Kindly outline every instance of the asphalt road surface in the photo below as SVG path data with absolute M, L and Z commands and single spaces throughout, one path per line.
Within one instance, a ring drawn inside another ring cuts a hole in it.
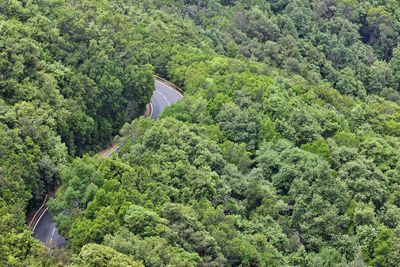
M 52 248 L 57 248 L 62 247 L 66 245 L 66 241 L 64 237 L 59 234 L 54 223 L 51 213 L 46 209 L 42 216 L 38 221 L 36 227 L 33 228 L 35 238 L 41 241 L 46 245 Z M 157 80 L 155 82 L 155 90 L 151 99 L 151 103 L 152 109 L 151 117 L 155 119 L 161 114 L 166 107 L 173 104 L 183 97 L 180 93 L 169 86 Z
M 162 113 L 165 108 L 166 107 L 175 103 L 181 98 L 182 98 L 182 95 L 177 91 L 165 84 L 157 80 L 156 79 L 155 90 L 151 99 L 152 111 L 151 116 L 154 120 L 155 119 Z
M 59 234 L 56 228 L 55 224 L 51 215 L 49 211 L 46 209 L 39 221 L 34 229 L 34 236 L 41 241 L 46 245 L 49 247 L 54 248 L 62 247 L 66 245 L 66 241 L 64 237 Z

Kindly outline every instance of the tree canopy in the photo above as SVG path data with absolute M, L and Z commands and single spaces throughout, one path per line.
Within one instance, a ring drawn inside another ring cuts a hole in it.
M 188 1 L 150 0 L 54 0 L 48 1 L 4 0 L 0 5 L 0 266 L 48 266 L 57 265 L 84 266 L 397 266 L 400 261 L 400 96 L 400 13 L 398 1 L 300 0 L 204 0 Z M 49 204 L 59 230 L 69 242 L 65 250 L 49 252 L 33 238 L 25 224 L 25 216 L 34 210 L 47 193 L 57 189 L 57 195 Z M 184 98 L 166 110 L 157 120 L 141 117 L 152 95 L 156 73 L 176 83 L 185 93 Z M 122 147 L 110 158 L 98 159 L 93 154 L 113 141 Z

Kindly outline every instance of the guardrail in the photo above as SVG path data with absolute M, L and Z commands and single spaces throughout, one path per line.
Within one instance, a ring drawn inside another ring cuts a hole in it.
M 172 88 L 178 91 L 179 93 L 184 94 L 183 90 L 179 87 L 171 82 L 157 75 L 155 75 L 155 78 L 160 81 L 166 84 Z

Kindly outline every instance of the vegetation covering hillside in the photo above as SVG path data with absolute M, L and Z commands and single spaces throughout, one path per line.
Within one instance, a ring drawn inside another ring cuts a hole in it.
M 35 266 L 63 264 L 82 266 L 397 266 L 400 261 L 400 48 L 400 10 L 398 1 L 306 0 L 199 1 L 135 0 L 73 0 L 27 1 L 8 0 L 0 2 L 0 136 L 0 266 Z M 62 262 L 52 253 L 48 254 L 31 235 L 24 224 L 25 214 L 59 183 L 59 195 L 49 204 L 60 231 L 68 240 L 67 255 L 74 254 L 71 258 Z M 153 73 L 164 76 L 182 87 L 186 96 L 156 120 L 139 118 L 150 99 L 154 86 Z M 118 155 L 101 160 L 85 155 L 108 144 L 118 132 L 117 142 L 124 144 Z

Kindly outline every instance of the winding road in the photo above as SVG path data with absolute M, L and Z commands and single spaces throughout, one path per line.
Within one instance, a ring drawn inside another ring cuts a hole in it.
M 152 108 L 151 116 L 154 120 L 155 119 L 162 113 L 165 108 L 166 107 L 177 102 L 181 97 L 182 99 L 182 94 L 168 85 L 158 80 L 156 80 L 155 86 L 155 90 L 153 93 L 151 100 L 151 104 Z
M 57 248 L 62 247 L 66 245 L 66 241 L 64 237 L 59 234 L 50 212 L 46 209 L 41 215 L 38 220 L 36 224 L 33 228 L 33 234 L 35 238 L 39 240 L 46 245 L 51 248 Z M 180 93 L 169 85 L 158 80 L 155 80 L 155 89 L 152 96 L 151 101 L 151 116 L 154 120 L 161 114 L 166 107 L 173 104 L 182 98 L 182 94 Z

